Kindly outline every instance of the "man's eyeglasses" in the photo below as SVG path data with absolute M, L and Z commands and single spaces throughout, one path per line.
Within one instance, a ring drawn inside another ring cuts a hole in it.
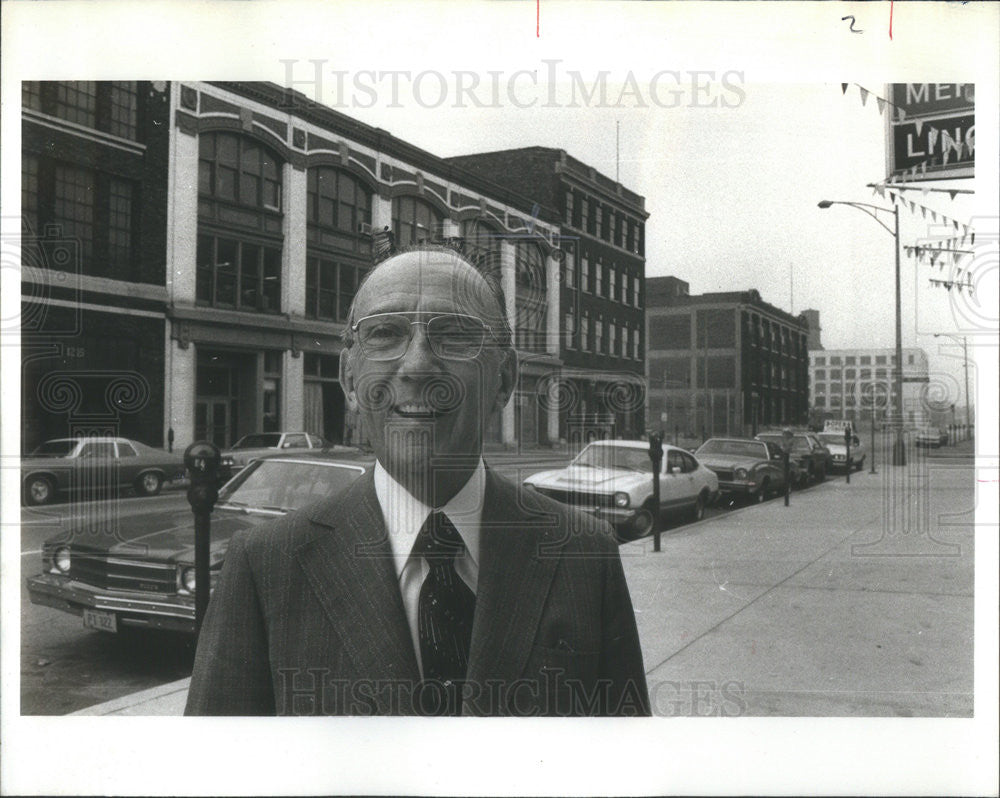
M 368 359 L 378 361 L 390 361 L 402 357 L 407 350 L 413 334 L 413 325 L 424 325 L 427 340 L 434 355 L 445 360 L 468 360 L 477 357 L 481 351 L 487 333 L 497 340 L 492 330 L 478 317 L 464 314 L 450 313 L 418 312 L 408 312 L 375 314 L 361 318 L 351 328 L 364 354 Z

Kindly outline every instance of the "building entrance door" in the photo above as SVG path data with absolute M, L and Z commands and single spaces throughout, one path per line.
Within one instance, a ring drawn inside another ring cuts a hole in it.
M 195 422 L 195 440 L 209 440 L 222 450 L 228 448 L 234 442 L 230 440 L 230 417 L 229 408 L 230 400 L 226 398 L 203 398 L 196 401 Z

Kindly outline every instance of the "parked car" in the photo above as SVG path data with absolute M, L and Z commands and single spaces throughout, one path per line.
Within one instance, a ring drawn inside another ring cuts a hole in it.
M 832 452 L 819 441 L 814 433 L 794 432 L 789 450 L 790 458 L 794 459 L 797 467 L 796 474 L 797 478 L 796 485 L 803 485 L 812 482 L 820 482 L 824 481 L 828 472 L 832 470 L 833 462 Z M 780 432 L 770 432 L 757 435 L 755 439 L 780 447 L 784 446 L 784 434 Z
M 918 429 L 915 438 L 915 446 L 922 447 L 938 448 L 948 443 L 948 433 L 940 428 L 934 427 L 925 427 Z
M 770 495 L 784 492 L 786 486 L 783 452 L 780 447 L 770 442 L 738 438 L 711 438 L 701 445 L 694 454 L 718 476 L 720 491 L 755 502 L 762 502 Z
M 265 433 L 252 433 L 241 438 L 228 450 L 222 452 L 221 468 L 226 479 L 253 460 L 266 455 L 291 449 L 323 449 L 331 447 L 331 444 L 322 438 L 313 434 L 304 432 L 269 432 Z
M 817 433 L 816 437 L 831 452 L 833 469 L 842 469 L 846 472 L 848 468 L 859 470 L 863 468 L 867 452 L 867 447 L 858 435 L 851 433 L 850 464 L 847 464 L 847 446 L 843 431 L 839 432 L 825 432 Z
M 22 497 L 25 504 L 43 505 L 51 502 L 61 493 L 102 498 L 116 498 L 122 489 L 132 489 L 139 496 L 151 496 L 159 493 L 164 483 L 185 475 L 182 453 L 170 453 L 130 439 L 111 437 L 52 438 L 21 459 Z
M 148 628 L 193 633 L 195 617 L 194 521 L 191 510 L 187 507 L 122 519 L 115 531 L 102 527 L 69 529 L 44 541 L 42 549 L 42 573 L 26 579 L 30 601 L 81 616 L 85 627 L 113 632 L 128 628 Z M 370 455 L 335 456 L 321 452 L 304 452 L 259 458 L 223 486 L 211 517 L 210 565 L 212 585 L 218 576 L 232 535 L 342 491 L 373 465 Z
M 653 501 L 652 470 L 648 442 L 640 440 L 606 440 L 589 443 L 566 468 L 538 472 L 524 480 L 524 485 L 557 500 L 580 508 L 611 523 L 620 539 L 638 538 L 651 530 L 656 512 Z M 719 492 L 718 481 L 713 473 L 688 452 L 665 443 L 660 476 L 660 512 L 676 517 L 687 512 L 695 520 L 703 518 L 705 508 L 717 499 Z

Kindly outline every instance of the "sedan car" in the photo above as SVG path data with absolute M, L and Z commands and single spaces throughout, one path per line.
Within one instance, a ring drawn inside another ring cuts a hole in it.
M 70 529 L 46 540 L 42 549 L 42 572 L 26 581 L 31 602 L 82 616 L 84 627 L 113 632 L 128 628 L 148 628 L 193 633 L 195 621 L 195 592 L 194 519 L 190 508 L 186 507 L 122 519 L 117 530 L 88 527 Z M 213 585 L 219 573 L 232 535 L 342 491 L 372 466 L 372 458 L 358 452 L 352 457 L 305 452 L 272 456 L 254 461 L 223 487 L 211 517 L 210 572 Z
M 784 492 L 786 485 L 783 452 L 780 447 L 770 442 L 738 438 L 711 438 L 695 451 L 695 455 L 717 475 L 721 492 L 756 502 L 763 502 L 769 495 Z
M 867 452 L 867 447 L 857 434 L 851 434 L 850 457 L 850 465 L 847 464 L 847 446 L 843 432 L 822 432 L 816 434 L 816 438 L 830 451 L 832 458 L 832 465 L 834 469 L 842 469 L 846 471 L 849 468 L 859 470 L 863 468 Z
M 925 427 L 918 430 L 915 439 L 915 446 L 922 447 L 938 448 L 948 443 L 948 433 L 936 427 Z
M 833 462 L 832 453 L 816 437 L 813 433 L 794 432 L 789 450 L 790 457 L 794 460 L 797 467 L 797 485 L 803 485 L 813 482 L 820 482 L 824 481 L 828 472 L 832 470 Z M 755 439 L 780 447 L 784 445 L 784 434 L 779 432 L 759 434 Z
M 304 432 L 268 432 L 266 433 L 252 433 L 241 438 L 228 450 L 222 452 L 221 468 L 227 477 L 239 470 L 253 460 L 263 456 L 292 449 L 326 449 L 332 445 L 322 438 L 313 434 Z
M 52 438 L 21 459 L 22 493 L 24 504 L 43 505 L 52 501 L 60 494 L 86 494 L 103 498 L 116 498 L 120 489 L 133 489 L 139 496 L 151 496 L 159 493 L 164 482 L 184 476 L 183 454 L 166 452 L 129 439 L 113 437 Z
M 561 502 L 579 507 L 611 523 L 620 539 L 638 538 L 651 530 L 657 513 L 653 500 L 652 469 L 648 441 L 606 440 L 589 443 L 566 468 L 536 473 L 524 480 L 524 485 Z M 687 513 L 695 520 L 701 519 L 707 506 L 717 499 L 719 491 L 716 476 L 685 450 L 664 444 L 660 475 L 660 511 L 674 515 Z

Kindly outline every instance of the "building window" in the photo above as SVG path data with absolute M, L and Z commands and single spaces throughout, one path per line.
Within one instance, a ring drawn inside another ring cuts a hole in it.
M 572 190 L 568 190 L 564 191 L 565 211 L 564 217 L 566 225 L 573 226 L 574 198 Z
M 816 369 L 813 377 L 817 380 L 822 380 L 826 379 L 826 369 Z
M 571 250 L 564 252 L 561 270 L 564 288 L 574 289 L 576 284 L 575 276 L 576 274 L 576 260 L 575 253 Z
M 588 198 L 583 195 L 580 199 L 580 228 L 586 232 L 590 232 L 589 205 Z
M 433 205 L 419 198 L 402 196 L 392 200 L 392 229 L 398 246 L 408 246 L 424 241 L 432 241 L 440 235 L 443 217 Z
M 593 207 L 594 235 L 598 238 L 602 238 L 604 229 L 602 224 L 605 211 L 600 203 L 594 202 Z
M 564 323 L 565 345 L 567 349 L 574 349 L 575 328 L 574 317 L 572 313 L 569 312 L 564 314 Z
M 841 363 L 841 357 L 839 356 L 831 356 L 830 360 L 830 364 L 833 365 L 840 365 Z
M 371 192 L 351 175 L 331 167 L 321 166 L 309 170 L 307 180 L 307 223 L 318 228 L 315 242 L 350 251 L 359 251 L 359 225 L 371 225 Z
M 585 352 L 589 351 L 590 342 L 589 338 L 590 330 L 590 319 L 588 311 L 584 311 L 581 316 L 580 333 L 580 349 Z
M 615 321 L 611 321 L 609 324 L 608 334 L 609 332 L 609 353 L 616 356 L 619 354 L 618 343 L 618 329 Z
M 826 396 L 819 396 L 815 398 L 815 407 L 820 408 L 826 408 Z
M 595 321 L 594 326 L 594 351 L 597 353 L 606 353 L 606 341 L 604 335 L 604 323 L 603 318 L 599 316 Z
M 841 380 L 841 369 L 834 369 L 830 371 L 830 380 Z
M 844 360 L 844 365 L 856 365 L 856 356 L 846 356 Z
M 230 133 L 203 133 L 199 138 L 199 194 L 212 199 L 245 207 L 276 212 L 281 210 L 281 184 L 280 165 L 274 155 L 251 139 Z
M 310 256 L 307 260 L 306 285 L 306 315 L 315 318 L 336 321 L 346 321 L 351 303 L 367 270 L 350 262 L 340 262 L 321 256 Z
M 871 375 L 871 369 L 860 369 L 860 378 L 864 380 L 870 379 Z
M 882 355 L 878 356 L 876 356 L 875 363 L 876 361 L 876 365 L 885 365 L 887 361 L 886 360 L 886 356 Z
M 638 361 L 641 360 L 640 337 L 640 332 L 638 328 L 634 329 L 633 342 L 633 359 Z
M 103 131 L 122 138 L 136 140 L 138 129 L 138 96 L 136 81 L 24 81 L 22 85 L 22 104 L 26 107 L 83 126 Z
M 863 365 L 870 365 L 871 363 L 871 357 L 869 356 L 861 356 L 860 359 L 860 364 Z
M 617 301 L 618 299 L 618 273 L 614 264 L 609 265 L 609 291 L 608 296 L 610 300 Z
M 606 296 L 606 290 L 607 272 L 604 266 L 602 258 L 598 258 L 596 262 L 594 271 L 595 283 L 595 295 L 601 297 Z
M 638 230 L 637 237 L 637 254 L 644 257 L 644 222 L 639 222 L 637 226 Z
M 36 235 L 49 226 L 57 227 L 59 236 L 74 241 L 72 259 L 64 263 L 52 263 L 53 268 L 116 278 L 132 277 L 135 247 L 135 215 L 133 211 L 136 191 L 134 183 L 105 173 L 25 153 L 22 162 L 22 223 L 25 231 Z M 39 254 L 36 262 L 49 265 L 49 259 Z
M 196 298 L 198 303 L 223 308 L 270 313 L 280 313 L 281 279 L 281 251 L 277 246 L 203 233 L 198 236 L 196 282 Z
M 826 366 L 826 361 L 825 357 L 817 356 L 814 360 L 814 366 Z
M 825 383 L 817 383 L 815 386 L 815 394 L 826 394 L 826 387 Z
M 589 293 L 592 291 L 590 280 L 590 275 L 589 258 L 587 252 L 582 252 L 580 264 L 581 269 L 580 276 L 580 287 L 584 292 Z
M 875 372 L 876 379 L 885 379 L 887 375 L 887 369 L 876 369 Z
M 914 355 L 910 354 L 907 357 L 907 361 L 908 365 L 913 365 L 914 363 Z

